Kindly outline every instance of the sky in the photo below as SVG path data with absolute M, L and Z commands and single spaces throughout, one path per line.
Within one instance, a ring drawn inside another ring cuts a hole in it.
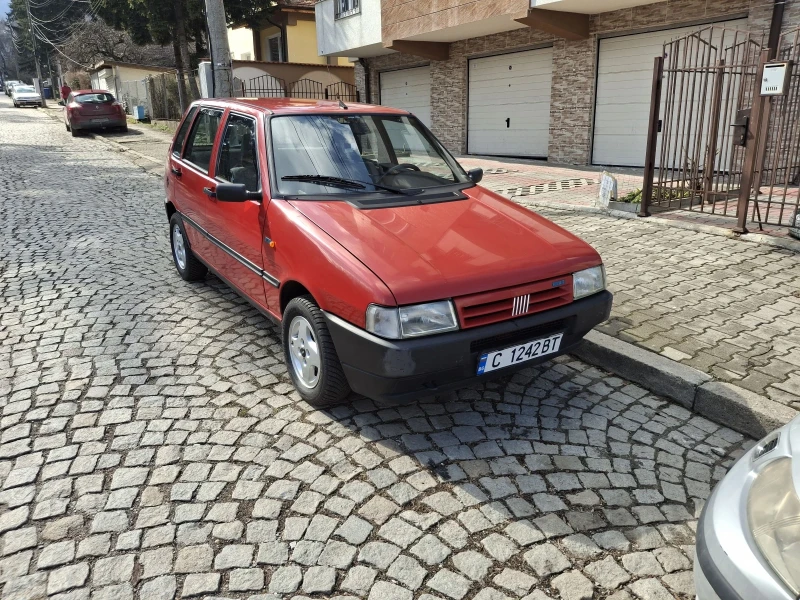
M 8 0 L 0 0 L 0 18 L 5 18 L 7 11 L 8 13 L 10 1 Z

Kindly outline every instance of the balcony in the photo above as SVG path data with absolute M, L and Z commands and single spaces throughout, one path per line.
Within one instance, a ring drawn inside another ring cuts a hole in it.
M 322 0 L 315 5 L 315 15 L 317 31 L 318 51 L 321 56 L 358 57 L 371 57 L 392 52 L 383 46 L 381 36 L 381 0 Z

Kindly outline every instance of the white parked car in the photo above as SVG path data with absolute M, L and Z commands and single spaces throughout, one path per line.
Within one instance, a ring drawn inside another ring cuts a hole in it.
M 697 600 L 794 600 L 800 597 L 800 475 L 800 415 L 785 426 L 769 434 L 739 459 L 716 487 L 704 508 L 697 528 L 695 570 Z
M 10 96 L 12 91 L 13 86 L 17 85 L 21 85 L 24 83 L 18 80 L 7 80 L 4 84 L 4 90 L 7 96 Z
M 41 105 L 42 97 L 36 90 L 34 86 L 26 85 L 14 85 L 11 96 L 15 107 L 32 106 L 37 107 Z

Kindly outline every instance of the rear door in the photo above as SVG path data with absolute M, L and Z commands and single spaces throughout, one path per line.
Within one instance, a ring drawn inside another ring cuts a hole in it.
M 174 168 L 172 173 L 175 186 L 176 204 L 182 216 L 192 250 L 213 268 L 219 270 L 225 263 L 223 251 L 213 243 L 209 233 L 209 228 L 212 224 L 212 210 L 214 199 L 210 196 L 215 186 L 214 178 L 209 172 L 214 154 L 214 146 L 224 111 L 217 108 L 201 107 L 193 122 L 181 157 L 177 158 L 173 155 L 171 159 Z

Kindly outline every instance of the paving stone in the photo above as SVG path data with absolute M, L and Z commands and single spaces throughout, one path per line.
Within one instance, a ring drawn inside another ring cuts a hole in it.
M 441 569 L 431 578 L 427 582 L 428 587 L 450 598 L 459 600 L 465 596 L 469 590 L 471 586 L 470 582 L 463 577 L 447 569 Z
M 410 552 L 428 565 L 432 565 L 439 564 L 444 561 L 452 551 L 445 545 L 433 534 L 426 535 L 418 542 L 410 548 Z
M 373 586 L 368 597 L 368 600 L 411 600 L 413 597 L 413 593 L 399 586 L 388 582 L 380 581 Z
M 630 576 L 617 563 L 614 558 L 609 556 L 602 560 L 591 563 L 583 568 L 585 573 L 589 575 L 597 584 L 606 589 L 612 590 L 617 588 L 621 585 L 631 580 Z
M 232 570 L 229 577 L 228 588 L 231 591 L 237 591 L 239 592 L 253 590 L 259 590 L 263 589 L 264 583 L 264 572 L 260 569 L 253 568 L 249 569 L 236 569 Z
M 547 543 L 536 546 L 524 554 L 524 559 L 538 576 L 542 577 L 563 571 L 569 568 L 571 564 L 567 558 L 552 544 Z
M 185 578 L 182 590 L 182 597 L 191 597 L 216 592 L 219 588 L 221 575 L 217 573 L 190 573 Z
M 574 570 L 557 575 L 551 582 L 551 586 L 556 589 L 564 600 L 591 600 L 594 596 L 594 587 L 590 580 L 578 571 Z

